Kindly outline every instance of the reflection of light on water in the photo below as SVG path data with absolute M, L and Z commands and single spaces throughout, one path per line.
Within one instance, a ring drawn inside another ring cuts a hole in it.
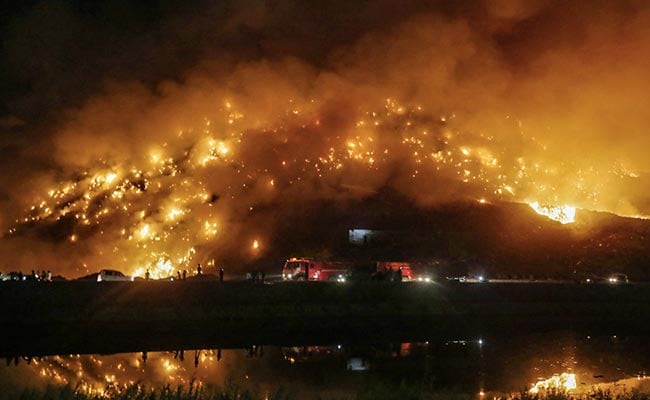
M 170 359 L 166 359 L 162 361 L 164 369 L 169 373 L 170 373 L 178 369 L 178 366 L 173 364 Z
M 529 392 L 535 394 L 545 390 L 552 389 L 571 390 L 577 387 L 576 381 L 576 377 L 574 373 L 563 373 L 561 374 L 556 374 L 549 378 L 545 380 L 540 380 L 532 386 Z
M 33 379 L 21 379 L 22 383 L 15 383 L 19 388 L 24 384 L 38 386 L 42 383 L 74 387 L 79 394 L 100 398 L 125 392 L 136 386 L 143 385 L 153 387 L 172 383 L 182 385 L 191 384 L 195 387 L 203 387 L 206 379 L 213 383 L 212 374 L 218 368 L 217 364 L 222 358 L 221 350 L 195 350 L 193 359 L 185 356 L 185 351 L 175 351 L 144 353 L 126 353 L 114 355 L 62 355 L 33 358 L 29 357 L 11 358 L 11 365 L 20 369 L 28 376 L 39 376 L 38 383 Z M 4 390 L 3 383 L 6 378 L 0 369 L 0 385 Z M 192 365 L 192 360 L 195 368 L 189 369 L 186 365 Z M 4 393 L 0 389 L 0 399 Z

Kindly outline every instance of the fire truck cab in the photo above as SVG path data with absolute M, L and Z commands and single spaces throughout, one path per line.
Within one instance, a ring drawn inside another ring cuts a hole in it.
M 322 281 L 336 281 L 345 282 L 348 269 L 345 264 L 341 262 L 323 261 L 315 260 L 307 258 L 290 258 L 285 263 L 282 272 L 282 276 L 283 280 L 299 280 Z

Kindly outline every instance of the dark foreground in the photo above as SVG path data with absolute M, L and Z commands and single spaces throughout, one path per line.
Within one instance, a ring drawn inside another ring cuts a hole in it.
M 270 393 L 261 391 L 257 388 L 243 387 L 231 384 L 224 387 L 218 387 L 204 388 L 191 386 L 187 387 L 178 387 L 166 386 L 152 390 L 146 386 L 136 385 L 131 385 L 122 390 L 93 395 L 85 394 L 78 389 L 69 387 L 49 388 L 47 392 L 31 391 L 22 394 L 21 399 L 28 400 L 36 400 L 56 398 L 60 399 L 93 400 L 105 399 L 122 400 L 140 399 L 145 400 L 224 400 L 292 400 L 301 398 L 289 389 L 280 388 Z M 424 400 L 441 399 L 472 400 L 483 396 L 453 393 L 431 393 L 420 388 L 400 386 L 395 388 L 391 386 L 378 384 L 364 388 L 354 395 L 343 398 L 347 400 Z M 606 390 L 595 390 L 577 394 L 565 391 L 552 391 L 535 394 L 524 392 L 494 396 L 493 399 L 497 400 L 650 400 L 650 394 L 633 391 L 619 393 Z
M 173 348 L 242 347 L 253 343 L 275 345 L 317 343 L 415 340 L 457 335 L 469 336 L 494 332 L 512 333 L 564 329 L 588 332 L 606 332 L 645 334 L 650 332 L 650 285 L 591 285 L 538 283 L 524 284 L 431 284 L 372 282 L 339 284 L 314 282 L 265 284 L 242 282 L 221 284 L 213 281 L 191 281 L 94 282 L 71 281 L 46 283 L 8 283 L 0 285 L 0 322 L 5 338 L 0 344 L 0 356 L 36 354 L 40 355 L 74 353 L 109 353 Z

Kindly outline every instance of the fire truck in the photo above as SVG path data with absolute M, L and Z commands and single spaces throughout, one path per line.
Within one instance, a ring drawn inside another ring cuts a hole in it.
M 283 280 L 298 280 L 321 281 L 332 281 L 345 282 L 349 270 L 349 266 L 345 262 L 323 261 L 306 258 L 290 258 L 285 263 L 282 272 L 282 276 Z

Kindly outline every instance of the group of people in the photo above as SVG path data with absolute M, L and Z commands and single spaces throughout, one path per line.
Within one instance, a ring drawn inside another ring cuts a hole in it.
M 403 277 L 403 273 L 402 268 L 398 268 L 394 269 L 392 268 L 386 267 L 379 270 L 372 274 L 372 279 L 379 280 L 384 280 L 401 282 Z
M 185 269 L 181 271 L 177 271 L 177 274 L 176 279 L 179 280 L 185 280 L 187 279 L 188 271 Z M 222 266 L 219 270 L 219 282 L 223 282 L 224 278 L 224 274 L 225 272 L 223 267 Z M 203 269 L 200 263 L 197 266 L 196 272 L 196 276 L 200 276 L 203 275 Z M 145 280 L 150 280 L 151 278 L 151 274 L 148 268 L 145 273 Z
M 257 271 L 253 273 L 247 271 L 246 277 L 247 281 L 252 282 L 257 282 L 264 283 L 265 278 L 265 274 L 262 270 L 261 272 Z

